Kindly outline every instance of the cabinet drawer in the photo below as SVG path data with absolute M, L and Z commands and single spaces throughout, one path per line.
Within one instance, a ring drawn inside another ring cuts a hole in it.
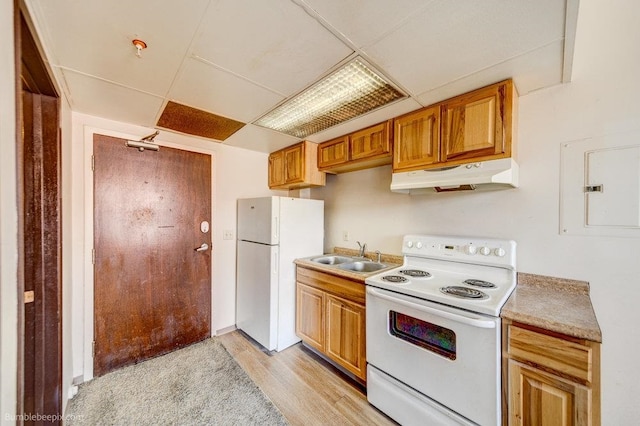
M 296 281 L 305 285 L 319 289 L 344 298 L 353 302 L 363 304 L 365 303 L 365 286 L 364 282 L 357 282 L 345 279 L 334 275 L 300 267 L 296 267 Z
M 536 365 L 544 369 L 554 371 L 562 375 L 573 377 L 586 384 L 593 382 L 593 352 L 592 347 L 572 341 L 566 340 L 534 331 L 510 325 L 509 332 L 508 352 L 511 358 Z

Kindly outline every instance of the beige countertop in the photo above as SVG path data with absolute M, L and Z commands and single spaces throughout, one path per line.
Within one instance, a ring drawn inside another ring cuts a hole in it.
M 589 286 L 588 282 L 523 273 L 518 273 L 518 284 L 502 309 L 501 314 L 503 318 L 575 337 L 602 343 L 602 337 L 589 294 Z
M 371 272 L 356 272 L 338 268 L 335 266 L 323 264 L 316 262 L 312 262 L 310 259 L 321 256 L 319 255 L 294 260 L 295 264 L 306 268 L 328 273 L 345 278 L 364 283 L 366 278 L 399 266 L 403 263 L 403 257 L 394 255 L 381 254 L 381 262 L 389 266 L 383 269 Z M 358 250 L 336 247 L 332 253 L 324 254 L 327 255 L 336 254 L 350 256 L 358 256 Z M 372 252 L 366 252 L 365 255 L 369 260 L 375 260 L 377 255 Z

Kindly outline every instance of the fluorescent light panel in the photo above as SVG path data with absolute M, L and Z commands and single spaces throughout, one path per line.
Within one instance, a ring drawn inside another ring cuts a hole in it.
M 286 101 L 254 122 L 254 124 L 297 137 L 303 138 L 371 111 L 399 99 L 407 96 L 393 86 L 373 69 L 359 58 L 355 59 L 302 92 Z

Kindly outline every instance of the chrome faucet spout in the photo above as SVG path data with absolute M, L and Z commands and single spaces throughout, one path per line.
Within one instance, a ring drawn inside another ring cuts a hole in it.
M 360 243 L 358 240 L 357 243 L 359 247 L 359 257 L 364 258 L 365 256 L 366 247 L 366 243 Z

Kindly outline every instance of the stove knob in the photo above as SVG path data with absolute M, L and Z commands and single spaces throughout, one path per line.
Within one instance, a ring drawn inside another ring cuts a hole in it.
M 468 255 L 475 255 L 477 252 L 477 247 L 472 245 L 468 245 L 464 247 L 464 252 Z
M 413 242 L 411 241 L 407 241 L 406 245 L 408 248 L 412 248 L 413 246 Z
M 502 248 L 498 248 L 494 249 L 494 254 L 499 257 L 504 257 L 506 253 L 506 251 Z
M 416 244 L 416 248 L 419 249 L 421 249 L 423 246 L 422 242 L 417 242 Z
M 489 247 L 485 246 L 480 249 L 480 253 L 485 256 L 487 256 L 491 254 L 491 249 Z

